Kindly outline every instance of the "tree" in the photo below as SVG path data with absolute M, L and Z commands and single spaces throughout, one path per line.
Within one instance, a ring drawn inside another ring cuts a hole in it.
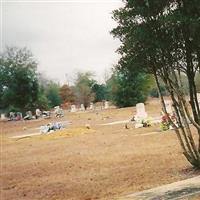
M 98 102 L 105 100 L 108 100 L 108 93 L 107 88 L 105 84 L 101 84 L 95 83 L 92 88 L 93 93 L 94 91 L 95 96 L 95 100 L 93 101 Z
M 158 98 L 159 96 L 159 94 L 157 86 L 156 86 L 152 88 L 150 92 L 150 96 L 153 97 L 154 97 Z M 168 94 L 164 85 L 161 85 L 160 87 L 160 91 L 162 96 L 168 96 Z
M 21 111 L 32 109 L 37 99 L 38 95 L 38 83 L 36 70 L 37 68 L 37 63 L 33 57 L 32 53 L 28 49 L 24 48 L 10 47 L 5 49 L 5 50 L 0 56 L 0 105 L 1 109 L 5 109 L 9 110 L 11 107 Z
M 49 102 L 47 98 L 44 93 L 43 93 L 40 91 L 39 90 L 37 101 L 35 103 L 35 108 L 39 108 L 43 110 L 48 110 L 50 107 Z
M 51 106 L 48 104 L 50 103 L 46 95 L 46 91 L 48 87 L 48 85 L 50 81 L 46 78 L 44 74 L 40 73 L 37 74 L 39 87 L 38 92 L 38 97 L 36 102 L 35 103 L 35 108 L 39 108 L 43 110 L 48 110 Z
M 75 101 L 75 96 L 73 92 L 72 88 L 71 88 L 66 84 L 64 84 L 61 88 L 60 86 L 59 93 L 59 94 L 61 98 L 63 103 L 69 102 L 70 103 L 76 102 Z
M 179 127 L 169 118 L 179 140 L 183 153 L 189 162 L 194 166 L 200 168 L 200 110 L 197 98 L 197 90 L 195 80 L 195 76 L 200 69 L 200 34 L 199 36 L 200 26 L 199 20 L 200 12 L 200 1 L 196 0 L 182 0 L 178 1 L 174 0 L 165 0 L 161 1 L 151 0 L 134 0 L 130 1 L 126 0 L 123 8 L 121 8 L 113 12 L 113 18 L 118 22 L 118 26 L 111 32 L 115 37 L 119 38 L 122 44 L 118 51 L 121 55 L 119 63 L 119 68 L 125 68 L 130 71 L 135 70 L 151 73 L 154 75 L 160 95 L 163 109 L 166 115 L 168 115 L 161 92 L 160 83 L 159 79 L 162 80 L 173 102 L 174 108 Z M 183 85 L 183 73 L 187 80 L 188 86 L 189 102 L 187 100 Z M 196 129 L 196 132 L 192 131 L 188 119 Z M 195 133 L 197 136 L 198 140 L 195 140 Z
M 87 72 L 83 73 L 79 72 L 77 73 L 77 77 L 76 79 L 74 88 L 76 97 L 77 103 L 82 104 L 84 104 L 85 110 L 89 105 L 94 99 L 95 97 L 94 91 L 93 93 L 92 88 L 96 82 L 92 77 L 93 76 L 91 72 Z
M 145 73 L 143 73 L 135 71 L 128 71 L 128 70 L 123 68 L 123 69 L 116 70 L 114 74 L 115 78 L 114 79 L 115 89 L 111 92 L 112 94 L 112 98 L 115 104 L 120 107 L 124 107 L 133 106 L 140 102 L 145 102 L 149 93 L 150 89 L 151 91 L 151 86 L 153 82 L 153 78 L 152 76 Z
M 59 90 L 60 88 L 58 84 L 52 81 L 49 81 L 49 82 L 46 89 L 45 90 L 47 91 L 45 91 L 47 99 L 48 99 L 49 105 L 51 108 L 57 106 L 61 104 L 61 98 L 59 94 Z
M 117 80 L 116 76 L 117 78 L 116 72 L 114 69 L 113 72 L 111 75 L 111 77 L 106 80 L 107 96 L 107 100 L 114 102 L 115 102 L 114 97 L 116 95 L 114 95 L 116 92 L 118 87 L 117 83 L 118 84 Z
M 195 79 L 197 90 L 200 94 L 200 73 L 199 73 L 197 74 L 196 75 Z

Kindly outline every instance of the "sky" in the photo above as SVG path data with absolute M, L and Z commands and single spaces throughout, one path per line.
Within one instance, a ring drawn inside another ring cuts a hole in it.
M 7 46 L 27 47 L 31 50 L 38 63 L 38 71 L 44 73 L 48 78 L 53 79 L 62 83 L 69 83 L 73 81 L 77 71 L 91 71 L 95 73 L 97 81 L 102 82 L 105 80 L 105 75 L 109 73 L 110 69 L 117 63 L 119 56 L 115 51 L 119 47 L 120 43 L 118 39 L 114 39 L 110 33 L 113 28 L 117 26 L 116 22 L 112 18 L 111 11 L 118 8 L 123 5 L 121 0 L 62 0 L 58 1 L 48 0 L 37 0 L 33 1 L 29 0 L 0 0 L 1 4 L 1 51 Z

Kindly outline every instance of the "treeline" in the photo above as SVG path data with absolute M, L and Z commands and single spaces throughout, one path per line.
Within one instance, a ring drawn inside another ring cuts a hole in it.
M 98 83 L 91 72 L 77 72 L 73 86 L 66 85 L 68 84 L 61 85 L 54 81 L 50 80 L 43 75 L 37 72 L 37 68 L 38 64 L 31 51 L 26 48 L 8 47 L 0 56 L 0 109 L 2 112 L 19 111 L 24 112 L 28 110 L 34 110 L 37 108 L 47 110 L 61 104 L 66 107 L 72 104 L 84 104 L 85 108 L 87 108 L 91 102 L 97 102 L 105 100 L 111 101 L 119 107 L 132 106 L 139 102 L 145 102 L 148 96 L 158 96 L 158 94 L 153 76 L 151 74 L 147 74 L 143 72 L 131 71 L 114 69 L 110 77 L 102 84 Z M 166 94 L 166 89 L 162 87 L 163 94 Z

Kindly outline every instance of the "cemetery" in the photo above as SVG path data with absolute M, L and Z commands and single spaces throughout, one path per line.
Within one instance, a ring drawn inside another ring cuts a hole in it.
M 17 1 L 1 0 L 0 5 L 0 24 L 2 29 L 0 33 L 1 42 L 0 49 L 0 200 L 200 200 L 200 22 L 200 0 L 114 0 L 110 1 L 92 0 L 63 0 L 59 1 L 51 0 L 27 0 Z
M 112 106 L 101 109 L 91 110 L 90 106 L 87 111 L 72 110 L 63 111 L 64 115 L 57 124 L 58 127 L 64 125 L 64 129 L 60 129 L 53 133 L 40 133 L 39 127 L 47 123 L 56 125 L 58 119 L 55 114 L 49 118 L 41 120 L 41 119 L 13 121 L 1 120 L 1 139 L 3 147 L 3 156 L 1 159 L 6 160 L 1 167 L 7 171 L 0 176 L 4 183 L 1 189 L 4 195 L 9 199 L 53 199 L 117 199 L 121 196 L 178 181 L 194 177 L 200 175 L 183 157 L 174 131 L 169 129 L 165 131 L 161 129 L 160 125 L 162 118 L 160 114 L 162 110 L 159 99 L 150 99 L 145 105 L 140 103 L 135 107 L 123 108 L 119 109 Z M 141 125 L 143 119 L 151 119 L 151 126 Z M 128 129 L 124 128 L 126 123 L 128 124 Z M 167 101 L 168 109 L 170 109 L 169 102 Z M 42 128 L 43 132 L 45 132 L 45 127 Z

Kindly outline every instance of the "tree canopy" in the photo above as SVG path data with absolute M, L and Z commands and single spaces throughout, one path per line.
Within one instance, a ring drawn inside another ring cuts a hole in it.
M 36 68 L 37 70 L 37 63 L 32 54 L 29 50 L 25 48 L 19 49 L 15 47 L 7 48 L 4 53 L 0 54 L 0 107 L 3 109 L 7 108 L 8 109 L 13 107 L 17 109 L 23 110 L 32 108 L 37 99 L 38 91 L 38 82 Z
M 172 99 L 179 126 L 178 127 L 171 121 L 178 138 L 184 154 L 188 161 L 196 167 L 200 167 L 200 143 L 196 140 L 196 145 L 188 122 L 188 118 L 196 129 L 198 137 L 200 137 L 200 110 L 197 97 L 197 91 L 195 79 L 200 70 L 200 0 L 165 0 L 161 1 L 155 0 L 124 0 L 124 7 L 113 12 L 113 17 L 119 25 L 111 31 L 115 38 L 119 38 L 122 44 L 117 51 L 121 56 L 118 66 L 118 70 L 125 69 L 132 71 L 138 71 L 150 73 L 154 75 L 161 97 L 163 107 L 163 111 L 167 114 L 165 107 L 164 100 L 161 95 L 159 78 L 162 80 Z M 186 95 L 183 85 L 183 77 L 187 78 L 188 86 L 189 102 L 187 102 Z
M 52 107 L 59 106 L 61 103 L 61 97 L 59 93 L 60 86 L 58 86 L 60 85 L 52 81 L 49 81 L 49 82 L 46 89 L 45 94 L 46 92 L 46 96 L 49 102 L 50 107 Z
M 77 103 L 82 104 L 84 104 L 84 106 L 86 109 L 93 100 L 94 102 L 95 95 L 93 91 L 92 92 L 92 88 L 96 82 L 92 77 L 93 77 L 93 74 L 91 72 L 87 72 L 83 73 L 82 72 L 78 72 L 77 75 L 75 82 L 74 88 L 76 97 Z
M 112 98 L 115 104 L 119 107 L 123 107 L 134 106 L 138 103 L 145 102 L 147 98 L 154 83 L 153 77 L 150 75 L 145 73 L 134 71 L 130 71 L 124 68 L 123 68 L 119 70 L 115 70 L 113 76 L 112 75 L 113 83 L 113 87 L 111 90 Z
M 64 85 L 60 87 L 59 92 L 60 98 L 61 96 L 62 103 L 66 103 L 66 102 L 70 103 L 74 103 L 75 101 L 75 95 L 72 88 L 66 84 L 64 84 Z

